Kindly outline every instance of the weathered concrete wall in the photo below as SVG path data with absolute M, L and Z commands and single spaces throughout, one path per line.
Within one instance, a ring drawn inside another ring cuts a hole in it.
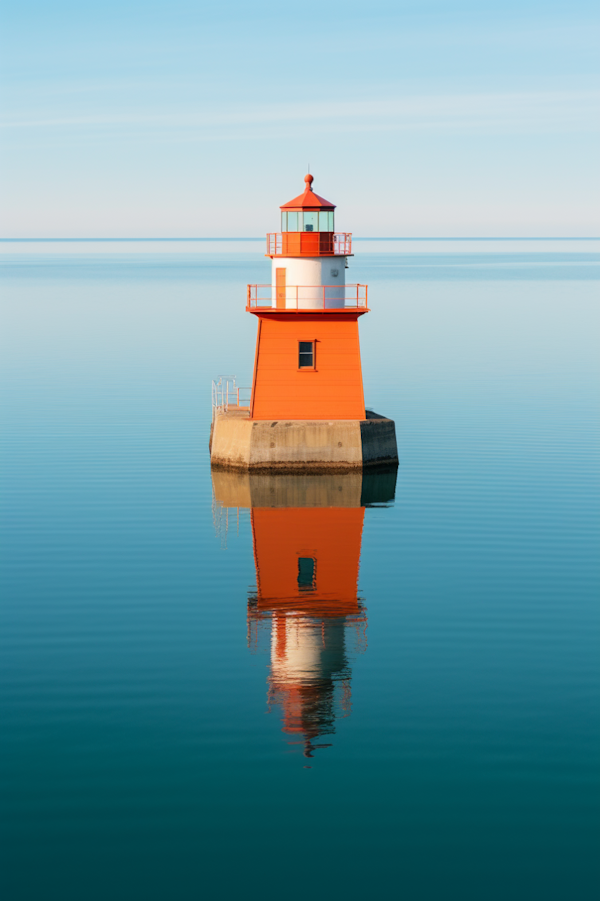
M 227 413 L 216 413 L 213 420 L 210 448 L 212 465 L 222 465 L 229 468 L 250 469 L 250 457 L 252 424 L 247 411 L 241 413 L 237 412 Z
M 360 422 L 361 440 L 364 466 L 387 462 L 391 460 L 398 461 L 397 445 L 394 421 L 378 415 L 367 410 L 367 419 Z
M 216 467 L 256 471 L 303 472 L 341 472 L 366 466 L 398 463 L 394 422 L 369 412 L 367 421 L 354 420 L 316 421 L 304 420 L 282 421 L 250 420 L 247 414 L 236 411 L 232 413 L 217 413 L 214 420 L 211 443 L 211 464 Z

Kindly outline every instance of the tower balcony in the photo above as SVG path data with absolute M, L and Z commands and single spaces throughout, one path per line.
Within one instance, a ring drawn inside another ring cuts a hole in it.
M 280 233 L 267 233 L 267 256 L 305 256 L 309 257 L 322 256 L 347 256 L 352 254 L 352 233 L 300 231 L 292 231 Z
M 250 312 L 272 312 L 276 313 L 297 312 L 368 312 L 368 286 L 359 284 L 307 286 L 291 286 L 279 287 L 270 285 L 248 285 L 246 310 Z

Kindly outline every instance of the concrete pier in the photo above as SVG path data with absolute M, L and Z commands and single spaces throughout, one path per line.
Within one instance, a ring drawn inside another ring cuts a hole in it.
M 264 471 L 287 473 L 312 472 L 344 472 L 348 470 L 398 465 L 398 457 L 394 421 L 368 410 L 366 420 L 250 420 L 248 410 L 231 410 L 227 412 L 215 412 L 211 433 L 211 465 L 216 468 L 257 472 Z

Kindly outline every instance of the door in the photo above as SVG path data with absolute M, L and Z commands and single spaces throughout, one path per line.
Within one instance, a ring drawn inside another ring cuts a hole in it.
M 276 268 L 276 307 L 279 309 L 285 309 L 286 305 L 286 268 Z

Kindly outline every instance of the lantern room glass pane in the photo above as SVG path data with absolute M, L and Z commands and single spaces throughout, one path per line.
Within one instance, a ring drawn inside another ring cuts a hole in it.
M 329 232 L 333 230 L 333 214 L 329 211 L 319 211 L 319 232 Z
M 286 233 L 287 229 L 287 212 L 282 211 L 281 216 L 281 231 Z
M 304 231 L 314 232 L 318 231 L 318 212 L 304 212 L 303 216 L 304 222 Z
M 287 226 L 286 230 L 289 232 L 294 232 L 298 231 L 298 212 L 287 212 Z

